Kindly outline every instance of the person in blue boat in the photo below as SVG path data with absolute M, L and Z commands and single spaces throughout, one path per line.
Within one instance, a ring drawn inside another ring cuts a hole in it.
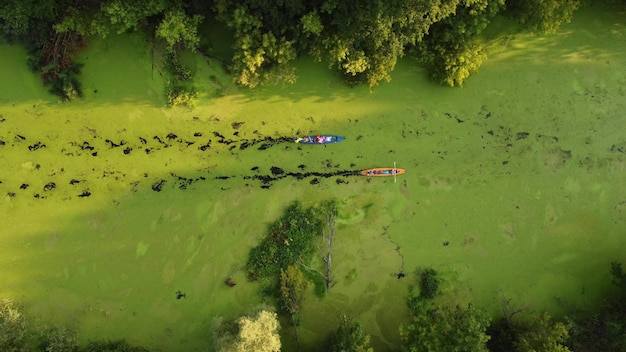
M 304 138 L 297 136 L 294 139 L 295 143 L 299 143 L 302 142 L 307 143 L 311 143 L 313 141 L 311 137 L 307 136 L 304 137 Z
M 320 135 L 316 136 L 316 143 L 324 143 L 325 139 L 325 137 L 323 136 L 318 136 Z

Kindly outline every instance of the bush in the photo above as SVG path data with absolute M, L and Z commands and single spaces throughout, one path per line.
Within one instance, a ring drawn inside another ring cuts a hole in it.
M 21 308 L 8 299 L 3 299 L 0 303 L 0 351 L 14 351 L 16 352 L 29 350 L 27 343 L 29 335 L 28 322 L 21 312 Z
M 77 77 L 80 75 L 82 64 L 74 63 L 64 71 L 59 73 L 53 80 L 51 84 L 50 92 L 55 95 L 61 97 L 63 101 L 71 101 L 83 97 L 82 86 Z
M 310 260 L 315 248 L 314 240 L 316 235 L 320 234 L 322 224 L 312 208 L 304 209 L 297 201 L 286 208 L 281 218 L 275 222 L 269 225 L 267 232 L 262 239 L 260 244 L 251 250 L 248 261 L 248 267 L 249 275 L 253 278 L 259 278 L 276 276 L 290 265 L 296 265 L 299 261 L 306 263 Z
M 87 352 L 149 352 L 149 350 L 143 347 L 139 346 L 132 346 L 124 340 L 118 340 L 114 341 L 92 341 L 84 348 L 80 351 Z
M 183 85 L 179 84 L 171 84 L 166 90 L 168 105 L 173 107 L 176 106 L 186 106 L 191 108 L 195 107 L 197 100 L 197 90 L 192 86 Z
M 39 350 L 47 352 L 79 352 L 78 336 L 77 332 L 62 326 L 53 325 L 53 326 L 43 330 L 40 337 Z
M 427 268 L 423 270 L 417 269 L 415 274 L 419 277 L 420 283 L 420 298 L 425 299 L 431 299 L 435 297 L 439 292 L 439 288 L 440 280 L 437 273 L 433 268 Z
M 183 82 L 190 80 L 193 76 L 193 72 L 179 61 L 177 55 L 173 52 L 168 52 L 165 57 L 166 69 L 171 73 L 175 80 Z

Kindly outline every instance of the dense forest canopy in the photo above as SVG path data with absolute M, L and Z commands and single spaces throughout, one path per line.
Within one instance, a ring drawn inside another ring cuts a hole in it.
M 80 66 L 73 61 L 76 54 L 87 45 L 90 37 L 141 30 L 153 44 L 167 53 L 163 58 L 165 70 L 172 72 L 170 103 L 174 104 L 178 96 L 195 92 L 182 82 L 189 80 L 189 74 L 180 75 L 180 67 L 177 57 L 181 51 L 199 51 L 211 57 L 210 43 L 201 48 L 203 33 L 199 33 L 199 26 L 208 19 L 218 19 L 234 34 L 233 57 L 218 59 L 227 63 L 235 83 L 252 88 L 265 81 L 293 82 L 296 77 L 291 62 L 301 55 L 311 55 L 342 75 L 349 84 L 365 83 L 371 88 L 383 81 L 389 81 L 398 59 L 406 55 L 413 58 L 426 67 L 432 78 L 449 86 L 461 86 L 470 75 L 478 69 L 487 56 L 481 34 L 495 16 L 506 16 L 518 22 L 523 28 L 541 33 L 552 33 L 571 19 L 582 0 L 292 0 L 288 1 L 246 0 L 148 0 L 144 1 L 122 0 L 2 0 L 0 11 L 0 42 L 19 43 L 27 47 L 31 54 L 30 64 L 52 88 L 53 92 L 67 99 L 81 95 L 79 79 Z

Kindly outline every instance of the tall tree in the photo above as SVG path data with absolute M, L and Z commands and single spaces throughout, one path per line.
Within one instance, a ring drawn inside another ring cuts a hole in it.
M 470 305 L 465 308 L 458 306 L 451 308 L 444 306 L 429 307 L 423 300 L 418 300 L 409 305 L 411 322 L 407 325 L 400 328 L 402 347 L 403 351 L 412 352 L 433 352 L 464 351 L 487 352 L 486 342 L 490 339 L 486 332 L 490 320 L 486 314 Z
M 280 278 L 280 296 L 285 310 L 295 317 L 299 316 L 301 309 L 301 303 L 308 284 L 301 271 L 296 266 L 289 266 L 284 270 L 281 269 Z M 296 323 L 297 319 L 293 322 Z
M 446 6 L 450 1 L 457 4 L 458 0 L 431 2 L 416 0 L 386 1 L 382 0 L 366 1 L 347 1 L 327 0 L 322 3 L 319 10 L 321 25 L 324 30 L 312 52 L 318 55 L 318 58 L 327 60 L 330 66 L 339 70 L 350 83 L 366 82 L 371 88 L 383 81 L 388 81 L 398 59 L 404 55 L 404 47 L 421 39 L 428 31 L 431 24 L 448 15 L 454 10 L 455 6 Z
M 576 317 L 573 322 L 573 326 L 570 331 L 571 337 L 569 343 L 574 351 L 592 351 L 622 352 L 626 343 L 626 275 L 622 269 L 622 264 L 618 262 L 611 262 L 611 274 L 615 285 L 614 290 L 607 293 L 604 303 L 598 311 L 580 317 Z
M 300 270 L 294 266 L 288 266 L 286 270 L 281 270 L 279 287 L 280 293 L 280 297 L 284 309 L 290 314 L 291 320 L 294 330 L 296 340 L 299 344 L 299 332 L 298 328 L 301 323 L 301 305 L 308 282 Z
M 62 326 L 51 326 L 41 331 L 39 350 L 47 352 L 79 352 L 78 334 L 77 332 Z
M 52 24 L 56 19 L 57 10 L 62 7 L 62 2 L 53 0 L 3 0 L 0 9 L 0 42 L 5 41 L 12 43 L 19 42 L 27 45 L 27 47 L 35 43 L 40 43 L 44 40 L 38 37 L 45 33 L 46 38 Z
M 294 81 L 293 72 L 289 70 L 289 64 L 296 56 L 294 29 L 297 30 L 296 22 L 301 10 L 303 2 L 297 1 L 278 1 L 244 0 L 237 1 L 225 0 L 217 0 L 215 6 L 218 17 L 230 28 L 234 31 L 235 42 L 233 46 L 234 52 L 232 63 L 232 69 L 235 82 L 241 85 L 253 88 L 266 79 L 276 77 L 271 74 L 278 71 L 283 73 L 283 80 Z
M 564 323 L 553 321 L 547 313 L 540 314 L 534 314 L 525 317 L 523 321 L 519 323 L 517 338 L 515 342 L 515 350 L 519 352 L 533 352 L 537 351 L 554 352 L 570 352 L 570 349 L 565 346 L 565 342 L 569 335 L 569 330 L 570 326 Z
M 294 202 L 285 209 L 280 219 L 270 224 L 259 245 L 251 249 L 248 261 L 248 272 L 253 277 L 278 277 L 280 270 L 299 263 L 308 263 L 315 250 L 315 238 L 320 233 L 321 223 L 312 208 L 303 208 L 299 202 Z
M 362 325 L 360 322 L 349 319 L 344 313 L 340 317 L 340 324 L 336 332 L 331 335 L 329 352 L 373 352 L 373 349 L 370 344 L 370 335 L 364 330 Z
M 143 1 L 123 0 L 106 0 L 104 1 L 84 2 L 75 7 L 71 7 L 70 10 L 55 27 L 58 32 L 73 31 L 85 35 L 96 35 L 105 37 L 110 33 L 122 33 L 139 29 L 143 24 L 147 24 L 147 18 L 163 14 L 168 9 L 175 9 L 181 0 L 174 0 L 173 4 L 170 0 L 147 0 Z
M 332 275 L 332 248 L 334 237 L 336 230 L 336 220 L 338 212 L 336 202 L 334 201 L 326 201 L 321 204 L 318 209 L 323 224 L 322 231 L 322 242 L 325 247 L 324 251 L 320 248 L 322 252 L 322 258 L 326 266 L 325 274 L 322 275 L 326 283 L 326 288 L 327 292 L 331 288 L 334 275 Z
M 278 332 L 280 325 L 276 313 L 269 310 L 263 309 L 250 316 L 246 315 L 239 318 L 234 324 L 228 323 L 217 322 L 214 332 L 214 342 L 215 347 L 218 352 L 278 352 L 281 348 L 280 338 Z
M 538 31 L 547 34 L 556 32 L 562 24 L 568 23 L 572 20 L 574 12 L 580 7 L 580 0 L 507 0 L 507 10 L 516 20 L 528 28 L 533 31 Z
M 481 66 L 487 56 L 479 40 L 480 35 L 490 22 L 493 17 L 504 9 L 504 0 L 469 0 L 458 4 L 454 14 L 442 19 L 431 26 L 429 34 L 425 36 L 423 40 L 414 47 L 414 54 L 427 68 L 431 78 L 449 86 L 462 86 L 465 80 Z
M 22 312 L 20 307 L 18 306 L 12 301 L 8 299 L 3 299 L 0 303 L 0 350 L 8 352 L 26 352 L 31 350 L 31 348 L 28 344 L 28 340 L 30 336 L 28 322 Z
M 174 8 L 166 11 L 163 19 L 157 27 L 155 31 L 156 37 L 164 40 L 167 44 L 168 49 L 171 50 L 177 49 L 177 47 L 182 47 L 179 49 L 186 49 L 195 52 L 199 44 L 200 40 L 198 33 L 198 27 L 203 18 L 201 15 L 188 16 L 181 8 Z

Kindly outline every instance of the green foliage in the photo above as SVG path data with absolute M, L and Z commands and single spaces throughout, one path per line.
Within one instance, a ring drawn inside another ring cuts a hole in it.
M 352 281 L 352 280 L 356 279 L 357 275 L 357 268 L 353 268 L 345 275 L 346 280 Z
M 180 62 L 178 53 L 173 50 L 168 50 L 165 54 L 164 59 L 165 65 L 165 69 L 169 74 L 171 78 L 167 83 L 165 89 L 166 98 L 169 106 L 173 107 L 178 106 L 186 106 L 190 108 L 194 108 L 197 100 L 197 90 L 190 81 L 193 76 L 192 71 Z
M 314 293 L 318 298 L 322 298 L 326 296 L 327 292 L 327 284 L 324 278 L 318 272 L 310 270 L 304 270 L 303 274 L 307 280 L 313 284 Z
M 168 105 L 173 107 L 180 106 L 186 106 L 190 108 L 194 108 L 196 104 L 197 98 L 197 90 L 193 86 L 185 84 L 175 83 L 170 83 L 166 88 L 166 93 Z
M 459 306 L 452 308 L 443 306 L 431 307 L 423 300 L 414 300 L 410 305 L 410 323 L 400 328 L 402 351 L 413 352 L 462 351 L 487 352 L 486 343 L 489 339 L 486 330 L 489 325 L 489 318 L 485 313 L 474 308 L 470 303 L 466 309 Z
M 571 325 L 561 322 L 553 321 L 548 314 L 524 313 L 508 318 L 504 317 L 490 326 L 488 332 L 492 338 L 487 344 L 491 352 L 506 352 L 510 351 L 523 352 L 542 351 L 559 352 L 566 352 L 570 351 L 565 345 Z
M 438 1 L 404 0 L 406 1 L 375 1 L 360 3 L 356 6 L 350 1 L 339 2 L 329 1 L 321 5 L 322 23 L 325 31 L 311 53 L 328 53 L 328 60 L 331 66 L 340 69 L 349 82 L 365 82 L 372 88 L 382 81 L 388 81 L 398 59 L 404 55 L 406 49 L 424 41 L 429 42 L 431 47 L 440 46 L 439 51 L 422 49 L 417 56 L 421 58 L 426 54 L 426 61 L 435 62 L 442 56 L 448 56 L 449 75 L 457 77 L 454 81 L 461 82 L 465 74 L 462 68 L 470 58 L 467 51 L 467 45 L 461 46 L 464 59 L 458 60 L 453 57 L 458 53 L 449 49 L 447 44 L 457 45 L 457 36 L 442 38 L 451 30 L 469 35 L 472 31 L 471 27 L 486 26 L 486 19 L 499 11 L 503 6 L 504 0 L 454 0 L 442 2 Z M 466 12 L 467 18 L 458 17 Z
M 39 73 L 45 84 L 52 84 L 51 92 L 59 96 L 65 101 L 74 99 L 82 95 L 81 89 L 76 78 L 81 66 L 73 62 L 73 57 L 87 45 L 84 37 L 73 31 L 69 31 L 62 33 L 55 33 L 51 28 L 53 23 L 67 11 L 69 4 L 64 1 L 45 0 L 41 1 L 28 0 L 24 1 L 8 0 L 5 5 L 0 6 L 0 41 L 19 42 L 25 45 L 29 52 L 28 63 L 31 68 Z
M 166 12 L 162 21 L 155 30 L 156 37 L 163 39 L 167 44 L 169 50 L 173 50 L 176 46 L 181 46 L 195 53 L 200 41 L 197 31 L 199 25 L 202 20 L 202 16 L 197 15 L 190 17 L 182 9 L 174 9 Z
M 515 343 L 515 350 L 519 352 L 532 352 L 536 351 L 557 352 L 569 352 L 570 350 L 564 344 L 569 334 L 570 325 L 560 322 L 554 322 L 548 314 L 539 315 L 535 314 L 520 318 L 525 318 L 520 322 L 516 323 L 518 326 L 513 329 L 517 331 L 517 337 Z
M 51 84 L 50 92 L 55 95 L 59 96 L 64 101 L 70 101 L 83 97 L 82 85 L 78 79 L 83 65 L 82 64 L 72 63 L 68 68 L 58 73 Z
M 571 321 L 572 325 L 570 332 L 571 337 L 569 343 L 574 351 L 593 351 L 622 352 L 626 343 L 626 277 L 619 262 L 611 262 L 611 274 L 615 285 L 616 291 L 608 295 L 603 306 L 597 311 L 589 315 L 576 318 Z
M 367 84 L 371 89 L 383 81 L 389 81 L 398 59 L 410 52 L 426 66 L 432 78 L 449 86 L 462 86 L 464 81 L 481 66 L 487 57 L 479 39 L 482 31 L 494 16 L 505 11 L 505 0 L 448 0 L 444 1 L 400 0 L 396 1 L 322 0 L 313 2 L 301 0 L 283 1 L 255 0 L 215 0 L 212 7 L 197 1 L 175 0 L 106 0 L 80 2 L 47 0 L 6 0 L 0 10 L 0 41 L 20 42 L 38 52 L 53 32 L 106 37 L 110 33 L 144 30 L 163 41 L 170 51 L 185 49 L 195 51 L 202 40 L 197 28 L 204 17 L 217 15 L 234 33 L 234 52 L 231 63 L 234 82 L 252 89 L 262 83 L 294 83 L 297 77 L 295 69 L 289 65 L 298 55 L 311 54 L 338 71 L 349 84 Z M 580 5 L 580 0 L 510 0 L 506 2 L 509 14 L 530 29 L 550 33 L 571 20 L 574 12 Z M 190 96 L 182 94 L 183 100 Z
M 503 317 L 490 325 L 487 330 L 487 334 L 491 337 L 487 344 L 488 350 L 491 352 L 507 352 L 515 350 L 515 344 L 517 336 L 517 332 L 510 319 L 508 319 Z
M 621 293 L 626 293 L 626 275 L 623 270 L 622 267 L 621 263 L 617 262 L 611 262 L 611 269 L 610 269 L 613 281 L 613 282 L 618 289 L 619 289 Z
M 126 0 L 107 0 L 100 2 L 94 2 L 85 4 L 81 7 L 70 7 L 61 21 L 55 25 L 55 30 L 59 32 L 74 31 L 83 35 L 95 35 L 105 37 L 112 32 L 120 34 L 129 31 L 133 31 L 139 29 L 141 25 L 147 23 L 146 20 L 151 17 L 163 14 L 166 9 L 173 9 L 177 7 L 177 2 L 171 2 L 167 0 L 146 0 L 142 1 Z
M 286 35 L 288 28 L 294 23 L 288 21 L 289 17 L 280 18 L 278 14 L 272 12 L 279 10 L 277 4 L 257 7 L 252 12 L 247 5 L 240 5 L 227 0 L 221 0 L 216 2 L 216 7 L 219 16 L 235 33 L 234 53 L 231 70 L 235 73 L 234 81 L 243 86 L 254 88 L 265 79 L 264 74 L 268 69 L 284 66 L 297 57 L 293 39 L 289 39 Z M 285 79 L 292 80 L 294 75 L 286 75 Z M 266 8 L 270 12 L 268 17 L 264 17 Z M 278 79 L 281 75 L 273 75 L 272 79 Z
M 19 306 L 9 299 L 3 299 L 0 303 L 0 351 L 13 352 L 29 351 L 28 340 L 30 336 L 29 325 Z
M 253 278 L 278 276 L 281 269 L 285 269 L 291 265 L 295 265 L 300 261 L 307 264 L 315 250 L 315 236 L 321 232 L 321 222 L 312 208 L 303 209 L 300 203 L 294 202 L 286 208 L 280 219 L 269 225 L 267 232 L 261 240 L 260 244 L 251 250 L 248 261 L 248 267 L 249 273 Z
M 41 332 L 39 348 L 40 351 L 51 352 L 79 352 L 78 336 L 77 332 L 74 331 L 62 326 L 51 326 Z
M 95 341 L 89 342 L 87 346 L 80 350 L 86 352 L 149 352 L 149 350 L 143 347 L 139 346 L 133 346 L 129 344 L 124 340 L 118 340 L 114 341 Z
M 281 269 L 280 274 L 280 296 L 284 309 L 291 314 L 295 322 L 299 321 L 299 316 L 301 309 L 301 302 L 308 284 L 301 271 L 296 266 L 288 266 L 285 270 Z
M 164 56 L 165 68 L 168 72 L 172 74 L 173 78 L 178 82 L 183 82 L 188 81 L 192 78 L 193 74 L 191 70 L 181 63 L 179 59 L 179 55 L 173 51 L 167 51 Z
M 433 70 L 432 75 L 433 79 L 441 82 L 451 87 L 462 87 L 465 80 L 473 73 L 477 72 L 482 63 L 486 60 L 487 56 L 480 45 L 475 41 L 460 43 L 459 47 L 452 50 L 452 52 L 439 52 L 439 60 L 436 64 L 432 66 Z
M 342 314 L 340 317 L 340 325 L 335 333 L 331 336 L 329 346 L 329 352 L 373 352 L 373 349 L 370 344 L 370 336 L 363 328 L 362 324 L 359 322 L 350 320 L 346 315 Z
M 569 23 L 573 17 L 574 12 L 580 7 L 580 0 L 507 0 L 507 7 L 508 13 L 519 22 L 530 30 L 542 32 L 548 34 L 556 32 L 562 24 Z
M 478 39 L 493 17 L 504 9 L 504 0 L 489 1 L 485 0 L 475 0 L 463 5 L 459 4 L 455 15 L 446 18 L 432 25 L 430 33 L 426 36 L 422 42 L 415 46 L 414 51 L 415 56 L 419 58 L 419 61 L 427 66 L 431 78 L 449 86 L 462 86 L 465 80 L 480 67 L 487 57 Z
M 262 309 L 257 312 L 239 317 L 236 321 L 224 321 L 221 319 L 215 319 L 213 329 L 213 337 L 214 347 L 217 352 L 280 352 L 281 344 L 278 332 L 280 327 L 276 313 L 271 309 Z
M 323 27 L 319 13 L 315 10 L 309 13 L 302 16 L 301 20 L 302 30 L 305 34 L 309 35 L 318 36 L 322 33 Z
M 434 269 L 430 268 L 423 269 L 417 268 L 415 273 L 419 279 L 420 285 L 420 293 L 419 297 L 422 299 L 431 299 L 435 297 L 439 292 L 439 286 L 441 281 L 437 273 Z
M 167 100 L 169 106 L 173 107 L 178 106 L 186 106 L 190 108 L 194 108 L 197 100 L 197 90 L 191 80 L 193 76 L 193 71 L 181 63 L 179 51 L 174 48 L 167 48 L 163 57 L 164 67 L 170 78 L 166 83 L 165 92 Z
M 335 200 L 328 200 L 322 202 L 316 207 L 314 209 L 316 216 L 321 221 L 323 237 L 322 238 L 326 245 L 329 246 L 327 241 L 331 240 L 336 230 L 336 220 L 338 216 L 338 212 L 337 203 Z M 330 244 L 332 245 L 332 240 Z
M 143 347 L 132 346 L 122 340 L 111 342 L 93 341 L 81 348 L 79 344 L 78 333 L 66 327 L 47 323 L 35 324 L 22 313 L 22 308 L 9 299 L 2 299 L 0 303 L 0 352 L 29 352 L 33 351 L 52 352 L 149 352 Z
M 49 29 L 55 18 L 57 11 L 56 0 L 3 0 L 0 9 L 0 42 L 10 42 L 8 43 L 20 42 L 25 44 L 30 47 L 33 42 L 42 43 L 43 39 L 49 36 Z

